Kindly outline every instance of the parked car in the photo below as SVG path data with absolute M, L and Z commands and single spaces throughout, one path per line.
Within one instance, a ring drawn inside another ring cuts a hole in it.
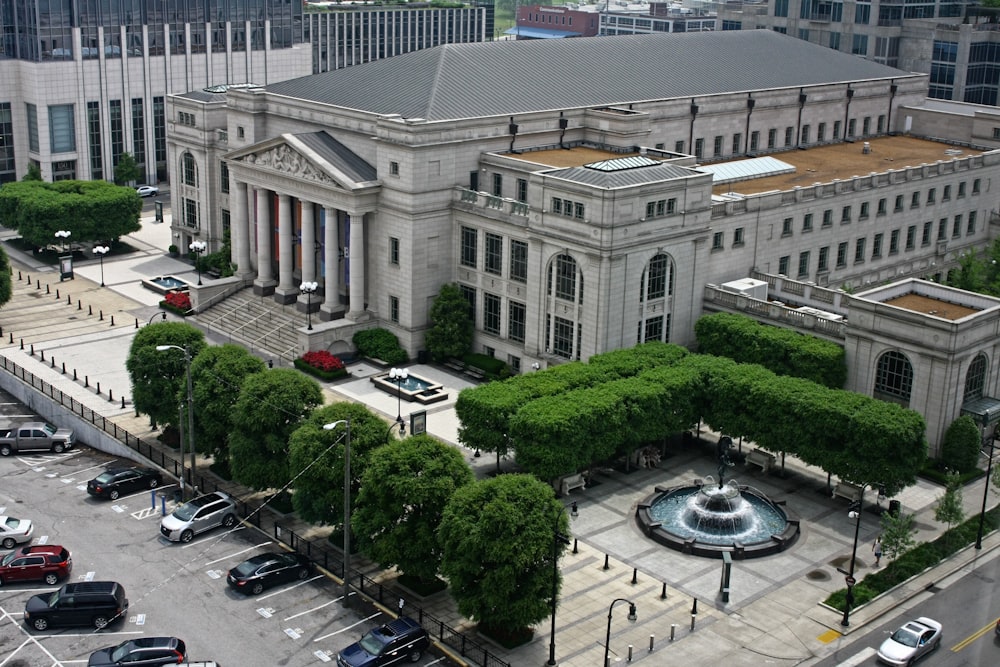
M 61 453 L 73 447 L 75 443 L 75 436 L 73 430 L 66 428 L 59 428 L 47 422 L 27 422 L 14 427 L 7 427 L 0 429 L 0 455 L 9 456 L 14 453 L 30 451 L 51 451 L 55 453 Z
M 87 491 L 90 495 L 109 498 L 116 501 L 121 495 L 145 489 L 154 489 L 162 483 L 162 474 L 154 468 L 135 466 L 110 468 L 87 483 Z
M 135 667 L 158 667 L 183 663 L 186 658 L 186 646 L 184 641 L 175 637 L 141 637 L 127 640 L 115 646 L 105 648 L 92 653 L 88 662 L 88 667 L 116 667 L 120 666 Z
M 926 617 L 921 617 L 905 623 L 882 643 L 877 652 L 878 660 L 890 665 L 911 665 L 926 654 L 940 647 L 942 632 L 942 625 L 936 621 Z
M 229 585 L 240 593 L 258 595 L 266 588 L 291 581 L 308 579 L 312 570 L 312 563 L 307 557 L 297 553 L 277 552 L 270 552 L 255 556 L 230 569 L 227 579 Z
M 406 617 L 401 617 L 374 629 L 363 635 L 359 641 L 347 647 L 338 654 L 337 661 L 338 667 L 382 667 L 399 664 L 406 661 L 413 662 L 419 661 L 423 652 L 430 644 L 428 633 L 413 619 Z
M 62 546 L 49 544 L 23 547 L 4 556 L 0 563 L 0 586 L 19 581 L 43 581 L 47 584 L 53 585 L 69 576 L 72 570 L 72 559 L 69 551 Z
M 201 496 L 179 506 L 172 513 L 161 520 L 160 532 L 166 539 L 173 541 L 190 542 L 195 535 L 219 526 L 231 527 L 237 523 L 237 510 L 235 502 L 228 494 L 218 491 Z
M 137 194 L 141 197 L 146 197 L 158 195 L 159 191 L 158 187 L 154 186 L 146 185 L 140 185 L 136 187 Z
M 12 549 L 18 544 L 29 543 L 31 539 L 33 528 L 31 521 L 27 520 L 4 516 L 0 516 L 0 544 L 5 549 Z
M 112 581 L 97 581 L 93 582 L 67 583 L 54 592 L 37 595 L 30 598 L 26 604 L 23 618 L 25 623 L 36 630 L 43 631 L 51 627 L 82 627 L 87 626 L 102 629 L 110 624 L 123 621 L 127 612 L 129 603 L 122 585 Z

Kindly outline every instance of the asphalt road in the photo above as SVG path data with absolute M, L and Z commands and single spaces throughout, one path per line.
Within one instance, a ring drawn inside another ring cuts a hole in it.
M 898 612 L 883 620 L 881 624 L 865 628 L 859 639 L 819 664 L 824 667 L 840 666 L 844 667 L 876 665 L 876 650 L 883 640 L 907 620 L 923 616 L 938 620 L 943 626 L 941 647 L 921 660 L 917 664 L 938 667 L 982 667 L 1000 664 L 1000 640 L 993 631 L 1000 612 L 1000 596 L 995 595 L 996 583 L 1000 578 L 1000 558 L 991 558 L 970 571 L 952 577 L 919 596 L 907 611 Z
M 98 475 L 113 458 L 83 446 L 65 454 L 17 455 L 0 459 L 0 514 L 31 520 L 35 526 L 33 543 L 61 544 L 70 550 L 74 567 L 68 581 L 115 580 L 124 586 L 131 605 L 125 622 L 108 630 L 67 629 L 38 632 L 22 623 L 24 604 L 31 595 L 56 589 L 38 582 L 0 586 L 0 664 L 4 667 L 53 667 L 84 664 L 92 651 L 138 636 L 177 636 L 186 641 L 190 660 L 216 660 L 225 665 L 290 665 L 335 664 L 337 651 L 358 638 L 363 632 L 387 619 L 374 608 L 355 604 L 356 611 L 342 608 L 339 585 L 319 573 L 309 581 L 272 588 L 255 597 L 246 597 L 230 590 L 224 581 L 227 570 L 252 555 L 281 547 L 253 529 L 240 527 L 230 532 L 220 529 L 198 536 L 190 544 L 172 544 L 161 538 L 158 532 L 162 506 L 161 495 L 172 496 L 173 487 L 166 485 L 156 492 L 144 491 L 112 501 L 95 499 L 86 494 L 86 481 Z M 33 418 L 30 411 L 0 391 L 0 421 L 13 423 Z M 440 664 L 442 660 L 426 654 L 418 665 Z

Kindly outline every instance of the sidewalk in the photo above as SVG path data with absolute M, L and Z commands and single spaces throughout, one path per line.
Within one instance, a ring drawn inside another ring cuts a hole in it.
M 635 506 L 658 486 L 672 486 L 715 473 L 710 433 L 705 443 L 672 448 L 657 469 L 600 472 L 591 488 L 574 491 L 561 500 L 578 503 L 579 515 L 571 519 L 571 530 L 577 549 L 568 551 L 559 566 L 564 580 L 556 616 L 555 656 L 561 666 L 588 667 L 601 663 L 609 624 L 609 607 L 615 599 L 629 599 L 637 606 L 638 620 L 629 624 L 626 605 L 619 603 L 611 612 L 609 651 L 613 662 L 626 662 L 630 644 L 634 661 L 657 666 L 669 659 L 682 664 L 718 659 L 731 666 L 811 664 L 855 641 L 872 643 L 858 631 L 902 605 L 917 603 L 927 583 L 970 570 L 978 560 L 997 557 L 1000 535 L 988 535 L 981 552 L 970 550 L 853 613 L 848 634 L 839 624 L 840 614 L 819 605 L 829 593 L 843 587 L 842 568 L 851 555 L 855 525 L 847 519 L 847 501 L 828 497 L 825 474 L 789 458 L 784 473 L 735 470 L 730 475 L 783 502 L 801 518 L 802 533 L 795 545 L 772 557 L 734 562 L 730 603 L 723 603 L 719 594 L 721 562 L 672 552 L 646 538 L 634 523 Z M 60 283 L 54 269 L 11 252 L 15 298 L 0 311 L 0 353 L 146 441 L 157 442 L 145 416 L 136 417 L 130 403 L 131 390 L 124 364 L 134 331 L 158 314 L 159 295 L 137 286 L 138 276 L 151 267 L 157 275 L 191 273 L 191 265 L 166 257 L 155 238 L 136 239 L 137 255 L 104 262 L 105 287 L 101 289 L 98 261 L 78 264 L 75 280 Z M 427 407 L 428 433 L 459 448 L 479 477 L 495 472 L 497 457 L 468 450 L 457 443 L 458 420 L 453 407 L 459 391 L 472 383 L 433 366 L 413 365 L 411 371 L 446 385 L 450 399 Z M 450 626 L 468 629 L 471 636 L 514 667 L 544 665 L 549 657 L 550 620 L 538 624 L 533 642 L 509 652 L 478 635 L 469 621 L 461 617 L 447 592 L 418 603 Z M 368 377 L 376 369 L 354 363 L 351 381 L 323 385 L 326 399 L 362 402 L 390 421 L 417 408 L 374 388 Z M 916 514 L 919 541 L 938 535 L 945 528 L 933 520 L 933 506 L 943 490 L 922 480 L 899 495 L 904 511 Z M 867 511 L 863 514 L 856 571 L 859 580 L 872 570 L 871 544 L 878 531 L 877 518 Z M 966 516 L 978 515 L 983 481 L 964 489 Z M 289 518 L 281 524 L 303 534 L 326 533 Z M 372 577 L 393 578 L 358 558 L 357 568 Z M 501 461 L 501 469 L 512 469 L 510 461 Z

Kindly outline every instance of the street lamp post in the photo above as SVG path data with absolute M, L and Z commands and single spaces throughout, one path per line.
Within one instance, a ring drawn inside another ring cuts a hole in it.
M 991 482 L 992 470 L 992 464 L 994 452 L 994 447 L 996 432 L 990 436 L 990 446 L 988 458 L 988 465 L 984 485 L 983 497 L 975 547 L 978 550 L 982 549 L 982 540 L 984 529 L 984 520 L 986 508 L 989 487 Z
M 350 496 L 351 477 L 350 468 L 351 439 L 350 420 L 339 420 L 322 426 L 326 430 L 334 430 L 340 425 L 345 425 L 346 432 L 344 466 L 344 482 L 343 553 L 343 566 L 344 570 L 343 583 L 343 607 L 349 607 L 350 583 L 349 577 L 350 559 L 350 509 L 351 505 Z
M 313 282 L 305 281 L 300 284 L 300 292 L 307 294 L 307 330 L 312 330 L 313 328 L 311 324 L 311 295 L 316 292 L 318 288 L 318 282 Z
M 558 567 L 558 545 L 561 543 L 565 545 L 569 545 L 569 538 L 558 531 L 558 520 L 562 513 L 561 509 L 560 513 L 556 515 L 555 522 L 553 526 L 553 539 L 552 560 L 553 564 L 552 577 L 552 587 L 551 604 L 552 608 L 550 638 L 549 657 L 547 665 L 552 666 L 557 665 L 555 657 L 555 641 L 556 619 L 557 599 Z
M 389 376 L 397 385 L 397 423 L 403 424 L 403 420 L 401 416 L 401 385 L 406 382 L 408 378 L 408 369 L 392 367 L 389 372 Z
M 173 349 L 179 350 L 184 353 L 186 372 L 186 386 L 188 414 L 187 420 L 188 424 L 188 437 L 190 453 L 190 460 L 192 491 L 195 487 L 194 482 L 195 478 L 196 462 L 194 429 L 193 406 L 193 388 L 191 372 L 191 355 L 190 350 L 187 346 L 167 345 L 158 345 L 155 350 L 162 351 Z M 181 463 L 181 494 L 183 499 L 185 490 L 183 455 L 182 450 Z
M 200 287 L 202 284 L 200 264 L 199 260 L 201 253 L 205 252 L 207 248 L 206 242 L 202 241 L 194 241 L 189 244 L 190 251 L 195 254 L 195 263 L 198 276 L 198 281 L 197 283 Z
M 859 499 L 850 504 L 848 516 L 856 522 L 853 542 L 852 553 L 849 570 L 846 577 L 847 591 L 845 598 L 844 613 L 841 622 L 841 626 L 848 627 L 850 624 L 850 613 L 854 598 L 853 589 L 855 582 L 855 570 L 857 549 L 862 515 L 863 501 L 864 492 L 868 485 L 864 484 L 861 488 Z
M 59 230 L 54 233 L 54 237 L 62 239 L 63 251 L 64 253 L 66 250 L 67 239 L 71 236 L 71 231 Z
M 159 316 L 165 322 L 167 314 L 165 311 L 159 311 L 158 313 L 154 313 L 149 319 L 146 325 L 152 324 L 153 320 L 154 319 Z
M 622 598 L 616 598 L 609 607 L 607 631 L 605 646 L 604 660 L 601 667 L 608 667 L 609 661 L 609 649 L 611 630 L 612 613 L 614 606 L 619 602 L 625 602 L 629 604 L 629 608 L 628 621 L 635 622 L 637 618 L 636 606 L 632 601 Z
M 406 426 L 405 422 L 400 420 L 392 423 L 389 427 L 386 434 L 386 443 L 388 444 L 389 440 L 389 436 L 391 435 L 393 429 L 398 427 L 400 430 L 400 437 L 405 439 L 406 433 Z
M 107 246 L 94 246 L 92 252 L 98 255 L 100 259 L 101 282 L 100 284 L 101 288 L 105 286 L 103 269 L 103 258 L 105 254 L 109 252 L 110 248 Z

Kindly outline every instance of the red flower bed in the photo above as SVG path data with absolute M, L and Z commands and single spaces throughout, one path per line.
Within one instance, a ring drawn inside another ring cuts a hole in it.
M 182 311 L 187 311 L 191 309 L 191 301 L 189 295 L 185 292 L 170 291 L 166 294 L 164 300 L 167 305 Z
M 312 367 L 327 373 L 341 371 L 345 369 L 343 361 L 338 357 L 325 350 L 319 351 L 310 351 L 303 355 L 301 359 L 308 365 Z

